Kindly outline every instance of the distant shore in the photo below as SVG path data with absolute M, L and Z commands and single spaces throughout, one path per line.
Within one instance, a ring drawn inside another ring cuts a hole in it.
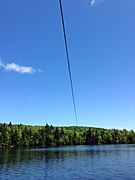
M 66 127 L 55 127 L 51 125 L 46 124 L 45 126 L 34 126 L 18 124 L 19 125 L 14 125 L 13 126 L 11 122 L 8 124 L 4 123 L 0 123 L 0 149 L 9 148 L 31 147 L 52 147 L 70 145 L 88 145 L 109 144 L 134 144 L 135 142 L 135 132 L 132 130 L 128 131 L 125 129 L 121 130 L 115 129 L 105 129 L 101 128 L 72 126 Z

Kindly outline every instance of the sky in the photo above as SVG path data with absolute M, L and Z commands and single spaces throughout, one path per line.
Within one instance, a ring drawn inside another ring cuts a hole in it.
M 45 125 L 46 123 L 61 126 L 67 126 L 76 125 L 73 108 L 68 71 L 67 68 L 64 44 L 59 5 L 58 0 L 0 0 L 0 122 L 19 124 Z M 78 124 L 81 126 L 88 126 L 108 128 L 131 129 L 135 129 L 135 20 L 135 0 L 62 0 L 68 43 L 74 86 L 75 95 L 78 118 Z

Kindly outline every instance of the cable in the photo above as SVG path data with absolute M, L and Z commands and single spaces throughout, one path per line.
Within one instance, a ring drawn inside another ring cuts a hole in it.
M 63 30 L 64 40 L 65 44 L 65 48 L 67 60 L 68 69 L 70 82 L 71 88 L 72 97 L 74 109 L 75 117 L 77 126 L 78 126 L 78 122 L 77 113 L 75 99 L 74 91 L 73 84 L 72 76 L 71 69 L 70 61 L 68 48 L 67 41 L 66 32 L 64 20 L 63 10 L 62 6 L 62 2 L 63 1 L 59 0 L 60 10 L 61 14 L 61 18 Z

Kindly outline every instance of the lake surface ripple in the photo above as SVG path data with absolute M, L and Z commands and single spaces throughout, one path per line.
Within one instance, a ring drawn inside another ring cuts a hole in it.
M 0 180 L 34 180 L 59 180 L 63 179 L 66 180 L 70 179 L 95 180 L 99 179 L 100 180 L 135 180 L 135 145 L 97 145 L 93 146 L 70 146 L 55 148 L 43 148 L 29 149 L 7 150 L 0 150 Z

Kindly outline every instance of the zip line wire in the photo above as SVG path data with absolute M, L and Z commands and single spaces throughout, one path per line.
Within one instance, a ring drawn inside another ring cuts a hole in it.
M 59 0 L 60 9 L 61 17 L 62 25 L 64 40 L 66 55 L 67 62 L 69 75 L 70 84 L 71 88 L 72 98 L 74 110 L 75 118 L 77 126 L 78 126 L 78 120 L 76 106 L 74 91 L 73 84 L 71 69 L 69 54 L 67 40 L 65 25 L 64 20 L 63 10 L 62 6 L 62 2 L 63 1 Z

